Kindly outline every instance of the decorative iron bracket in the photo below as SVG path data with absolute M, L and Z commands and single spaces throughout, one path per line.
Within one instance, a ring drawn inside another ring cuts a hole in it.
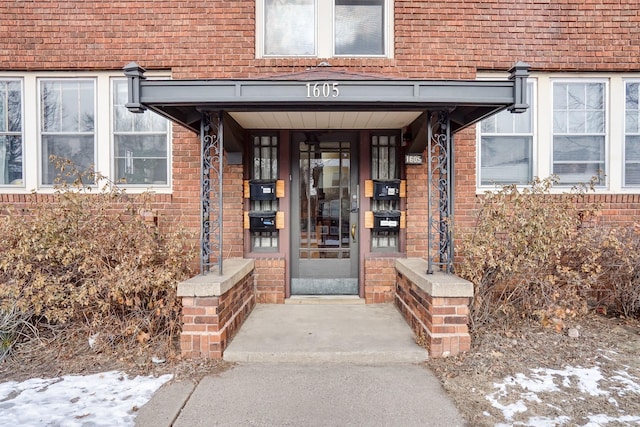
M 223 161 L 224 157 L 223 134 L 223 113 L 219 112 L 213 121 L 211 114 L 203 111 L 202 115 L 200 136 L 201 142 L 201 234 L 200 238 L 201 246 L 200 258 L 201 274 L 207 274 L 217 262 L 219 275 L 223 274 L 222 238 L 223 226 L 222 216 L 223 210 Z M 215 261 L 213 252 L 217 247 L 218 252 Z
M 448 273 L 452 272 L 453 252 L 453 245 L 451 227 L 453 219 L 453 162 L 452 137 L 449 114 L 448 110 L 447 111 L 429 112 L 427 120 L 428 146 L 428 235 L 428 274 L 432 274 L 436 265 L 440 270 Z

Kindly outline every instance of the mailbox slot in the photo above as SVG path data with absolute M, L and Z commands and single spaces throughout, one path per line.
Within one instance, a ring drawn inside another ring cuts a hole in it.
M 375 200 L 400 200 L 400 180 L 373 180 L 373 185 L 374 189 L 373 198 Z
M 400 229 L 401 211 L 376 211 L 372 213 L 374 218 L 373 231 L 397 231 Z
M 272 200 L 276 200 L 276 180 L 249 180 L 250 194 L 250 199 L 259 201 Z
M 261 211 L 259 212 L 249 212 L 249 225 L 250 231 L 255 232 L 267 232 L 276 231 L 276 211 Z

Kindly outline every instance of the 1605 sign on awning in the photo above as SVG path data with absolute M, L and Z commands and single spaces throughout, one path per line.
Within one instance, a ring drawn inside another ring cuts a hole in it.
M 306 83 L 307 94 L 306 98 L 328 98 L 330 97 L 335 98 L 340 95 L 339 86 L 339 82 L 318 82 L 314 83 Z

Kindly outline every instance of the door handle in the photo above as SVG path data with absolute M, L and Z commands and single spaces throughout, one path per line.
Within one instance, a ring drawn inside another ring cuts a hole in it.
M 356 240 L 356 224 L 352 224 L 351 229 L 351 234 L 352 240 L 355 244 Z

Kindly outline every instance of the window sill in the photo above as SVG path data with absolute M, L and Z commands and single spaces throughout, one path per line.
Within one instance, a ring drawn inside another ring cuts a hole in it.
M 256 58 L 252 65 L 258 68 L 295 68 L 303 67 L 312 68 L 317 67 L 322 62 L 328 62 L 330 66 L 322 66 L 322 68 L 330 69 L 333 67 L 361 67 L 365 66 L 378 67 L 396 67 L 396 61 L 394 58 L 368 57 L 334 57 L 330 58 L 308 57 L 267 57 L 263 58 Z

